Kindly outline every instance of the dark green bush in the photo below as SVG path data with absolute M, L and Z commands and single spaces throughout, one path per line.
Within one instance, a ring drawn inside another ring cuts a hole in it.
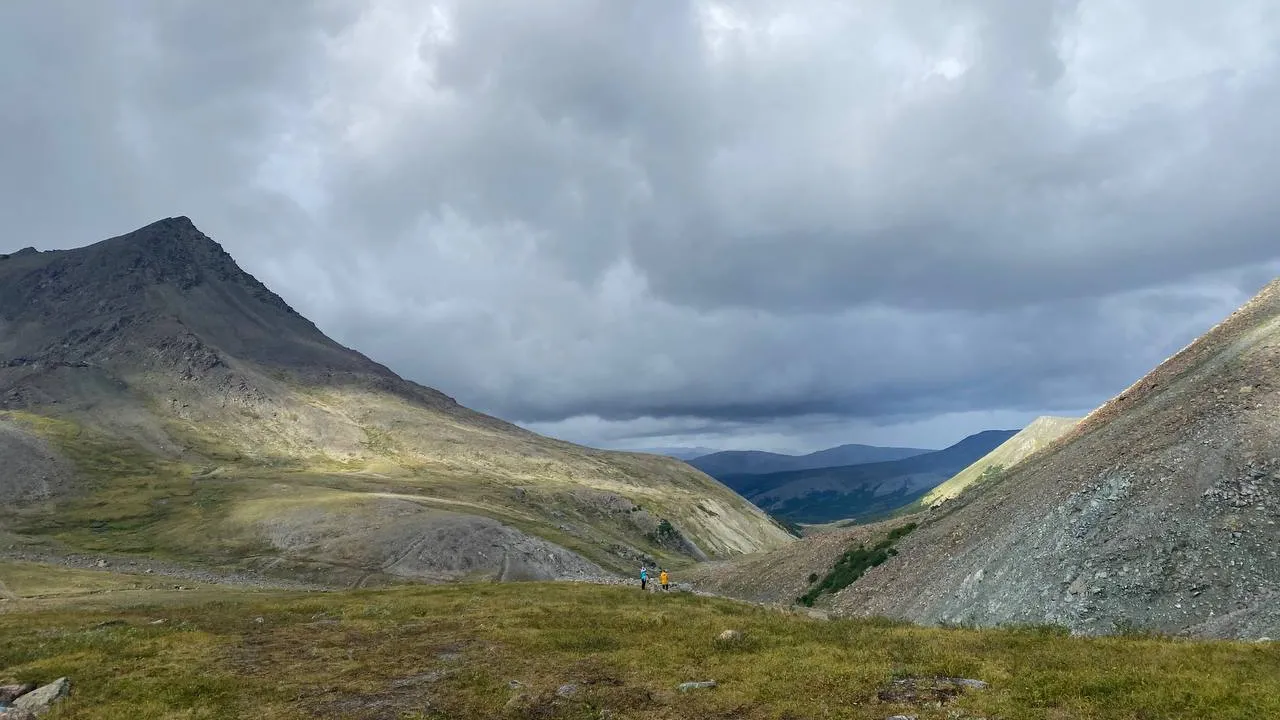
M 914 522 L 894 529 L 887 534 L 886 538 L 870 548 L 862 545 L 846 551 L 837 561 L 831 570 L 815 585 L 817 574 L 810 575 L 809 581 L 812 586 L 809 591 L 796 600 L 801 604 L 811 607 L 816 599 L 824 592 L 833 594 L 849 586 L 859 578 L 869 569 L 882 564 L 898 553 L 892 547 L 896 541 L 913 531 L 918 526 Z

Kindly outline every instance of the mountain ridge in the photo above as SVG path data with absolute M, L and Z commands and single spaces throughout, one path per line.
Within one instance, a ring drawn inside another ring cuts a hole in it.
M 823 523 L 840 520 L 861 519 L 890 512 L 907 505 L 1016 434 L 1016 430 L 986 430 L 971 435 L 944 449 L 892 461 L 766 474 L 731 475 L 719 478 L 727 485 L 770 513 L 794 522 Z
M 124 548 L 190 555 L 206 553 L 183 527 L 209 533 L 208 553 L 222 563 L 253 556 L 275 569 L 341 576 L 342 582 L 397 577 L 440 579 L 482 574 L 539 577 L 615 571 L 641 561 L 673 564 L 778 546 L 792 539 L 777 523 L 713 479 L 671 458 L 594 450 L 543 436 L 460 405 L 445 393 L 404 379 L 385 366 L 336 342 L 235 263 L 234 259 L 181 215 L 79 249 L 12 254 L 0 262 L 0 450 L 51 447 L 59 467 L 75 466 L 75 483 L 55 485 L 19 512 L 0 519 L 0 535 L 83 550 Z M 17 487 L 17 480 L 0 469 L 0 493 Z
M 920 499 L 921 504 L 931 507 L 953 499 L 973 485 L 983 481 L 989 476 L 1009 469 L 1027 457 L 1057 441 L 1082 419 L 1053 416 L 1040 416 L 992 451 L 930 491 Z
M 923 454 L 932 450 L 913 448 L 876 446 L 852 443 L 800 455 L 793 455 L 751 450 L 738 450 L 722 451 L 700 456 L 688 461 L 693 466 L 714 477 L 731 475 L 762 474 L 891 461 Z

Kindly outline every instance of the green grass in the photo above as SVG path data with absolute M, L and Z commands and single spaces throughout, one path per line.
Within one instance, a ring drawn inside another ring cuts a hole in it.
M 891 530 L 882 541 L 869 548 L 861 544 L 846 551 L 836 562 L 832 569 L 819 581 L 811 575 L 809 583 L 816 583 L 803 595 L 796 599 L 800 604 L 812 607 L 817 598 L 824 593 L 833 594 L 849 586 L 871 568 L 882 564 L 897 552 L 892 548 L 897 540 L 911 532 L 917 527 L 917 523 L 910 523 Z
M 194 465 L 166 460 L 128 442 L 99 434 L 71 420 L 28 413 L 0 413 L 47 439 L 75 465 L 82 482 L 75 493 L 48 504 L 18 512 L 11 529 L 30 538 L 50 539 L 76 552 L 125 554 L 202 563 L 235 564 L 239 558 L 275 554 L 255 529 L 226 520 L 259 502 L 269 486 L 282 483 L 294 487 L 299 498 L 321 489 L 366 493 L 395 493 L 439 509 L 488 517 L 565 547 L 609 570 L 631 573 L 635 564 L 628 549 L 620 554 L 614 548 L 637 548 L 658 564 L 678 569 L 695 561 L 682 547 L 678 498 L 663 502 L 642 492 L 637 494 L 651 511 L 669 519 L 664 533 L 650 533 L 621 516 L 605 516 L 573 500 L 573 493 L 586 487 L 569 478 L 559 478 L 554 467 L 548 475 L 526 478 L 495 475 L 482 463 L 473 467 L 471 457 L 438 463 L 406 460 L 402 435 L 361 425 L 369 458 L 345 461 L 327 457 L 292 457 L 267 442 L 251 458 L 225 441 L 213 428 L 188 427 L 175 421 L 166 426 L 170 434 L 206 460 Z M 512 496 L 516 486 L 527 490 L 520 500 Z
M 52 605 L 0 603 L 0 680 L 46 681 L 66 674 L 73 682 L 73 695 L 47 720 L 129 718 L 315 717 L 458 718 L 882 718 L 902 713 L 929 720 L 953 717 L 1062 720 L 1073 718 L 1129 720 L 1278 717 L 1280 709 L 1280 647 L 1270 644 L 1177 641 L 1142 637 L 1083 639 L 1035 628 L 994 630 L 928 629 L 879 620 L 821 622 L 733 602 L 687 595 L 641 593 L 636 589 L 560 584 L 479 584 L 306 595 L 242 591 L 121 593 L 115 605 L 70 600 Z M 897 678 L 964 676 L 990 682 L 988 690 L 967 692 L 944 707 L 881 700 L 878 694 Z M 686 694 L 674 690 L 681 682 L 715 679 L 719 688 Z M 716 636 L 729 627 L 743 632 L 741 642 L 717 643 Z M 568 682 L 579 686 L 572 698 L 557 697 L 555 690 Z M 8 573 L 18 595 L 32 578 Z

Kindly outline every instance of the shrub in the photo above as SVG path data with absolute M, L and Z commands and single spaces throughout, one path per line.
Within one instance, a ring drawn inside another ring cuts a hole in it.
M 685 539 L 680 531 L 668 520 L 664 518 L 659 521 L 656 531 L 649 533 L 648 537 L 650 541 L 659 546 L 677 550 L 683 550 L 686 545 Z
M 811 589 L 798 599 L 799 604 L 811 607 L 816 599 L 824 592 L 833 594 L 849 586 L 871 568 L 881 565 L 897 553 L 892 547 L 898 540 L 917 528 L 917 523 L 911 523 L 891 530 L 885 538 L 871 548 L 861 545 L 845 552 L 821 581 L 813 585 L 817 578 L 816 572 L 810 576 Z

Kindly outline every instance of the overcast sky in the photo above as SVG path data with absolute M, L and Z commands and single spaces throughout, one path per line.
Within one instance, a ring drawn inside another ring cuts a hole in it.
M 1280 4 L 1272 0 L 879 0 L 692 2 L 669 0 L 371 0 L 365 1 L 6 0 L 0 4 L 0 249 L 78 247 L 168 216 L 185 215 L 331 336 L 475 408 L 578 442 L 624 447 L 671 445 L 807 450 L 848 441 L 942 447 L 984 427 L 1015 428 L 1041 413 L 1079 414 L 1107 399 L 1231 311 L 1280 270 Z

